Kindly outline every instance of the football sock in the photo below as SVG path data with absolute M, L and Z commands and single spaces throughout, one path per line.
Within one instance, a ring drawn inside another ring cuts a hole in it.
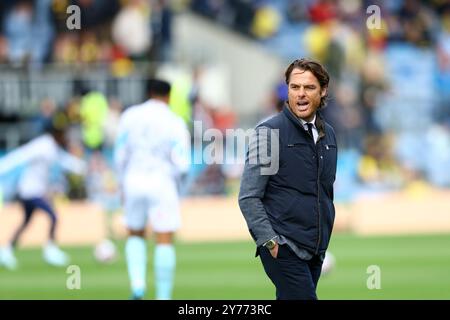
M 134 296 L 143 296 L 145 292 L 146 288 L 146 275 L 147 253 L 146 242 L 144 238 L 136 236 L 130 236 L 127 240 L 125 250 L 129 277 L 132 291 Z
M 175 268 L 176 264 L 176 255 L 174 246 L 171 244 L 157 244 L 155 249 L 154 258 L 154 267 L 156 287 L 156 299 L 161 300 L 167 300 L 171 299 L 172 295 L 173 284 Z

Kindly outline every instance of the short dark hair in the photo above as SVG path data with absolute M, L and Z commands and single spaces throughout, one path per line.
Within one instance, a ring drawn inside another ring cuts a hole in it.
M 298 59 L 292 62 L 288 67 L 285 72 L 285 81 L 288 86 L 291 74 L 294 69 L 299 69 L 305 71 L 310 71 L 317 79 L 322 89 L 323 88 L 328 88 L 330 78 L 328 73 L 324 67 L 320 63 L 315 61 L 302 58 L 303 59 Z M 325 95 L 321 100 L 319 108 L 323 108 L 326 104 L 328 97 L 328 89 Z
M 147 82 L 146 88 L 148 96 L 151 98 L 155 96 L 169 96 L 171 88 L 171 85 L 166 81 L 158 79 L 149 79 Z

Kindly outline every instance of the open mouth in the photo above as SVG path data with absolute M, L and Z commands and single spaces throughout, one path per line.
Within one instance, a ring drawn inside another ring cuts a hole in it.
M 297 105 L 301 111 L 303 111 L 307 110 L 309 103 L 308 101 L 304 101 L 302 102 L 298 102 Z

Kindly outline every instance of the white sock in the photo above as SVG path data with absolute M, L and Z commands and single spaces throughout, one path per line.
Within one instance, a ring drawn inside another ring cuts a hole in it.
M 156 287 L 156 300 L 170 300 L 172 296 L 174 277 L 176 262 L 176 255 L 174 246 L 171 244 L 158 244 L 155 249 L 154 258 L 154 267 Z
M 147 253 L 146 242 L 144 238 L 136 236 L 130 236 L 127 240 L 125 248 L 126 258 L 128 269 L 128 271 L 131 287 L 133 294 L 143 295 L 146 289 L 146 277 L 147 257 Z

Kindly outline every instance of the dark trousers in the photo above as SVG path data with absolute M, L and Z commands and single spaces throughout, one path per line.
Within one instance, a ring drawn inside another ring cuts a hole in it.
M 322 262 L 319 256 L 315 256 L 309 261 L 302 260 L 290 249 L 288 245 L 279 245 L 277 258 L 273 258 L 268 249 L 264 247 L 259 248 L 259 254 L 265 271 L 268 276 L 276 287 L 276 300 L 317 300 L 316 289 L 321 272 Z
M 32 216 L 36 209 L 40 209 L 48 214 L 51 222 L 49 233 L 49 240 L 55 240 L 55 231 L 57 222 L 57 218 L 55 213 L 53 209 L 49 203 L 45 199 L 41 198 L 35 198 L 33 199 L 21 200 L 21 203 L 24 210 L 24 219 L 22 223 L 15 232 L 13 237 L 11 241 L 11 246 L 16 247 L 18 242 L 21 235 L 28 225 L 30 221 Z

